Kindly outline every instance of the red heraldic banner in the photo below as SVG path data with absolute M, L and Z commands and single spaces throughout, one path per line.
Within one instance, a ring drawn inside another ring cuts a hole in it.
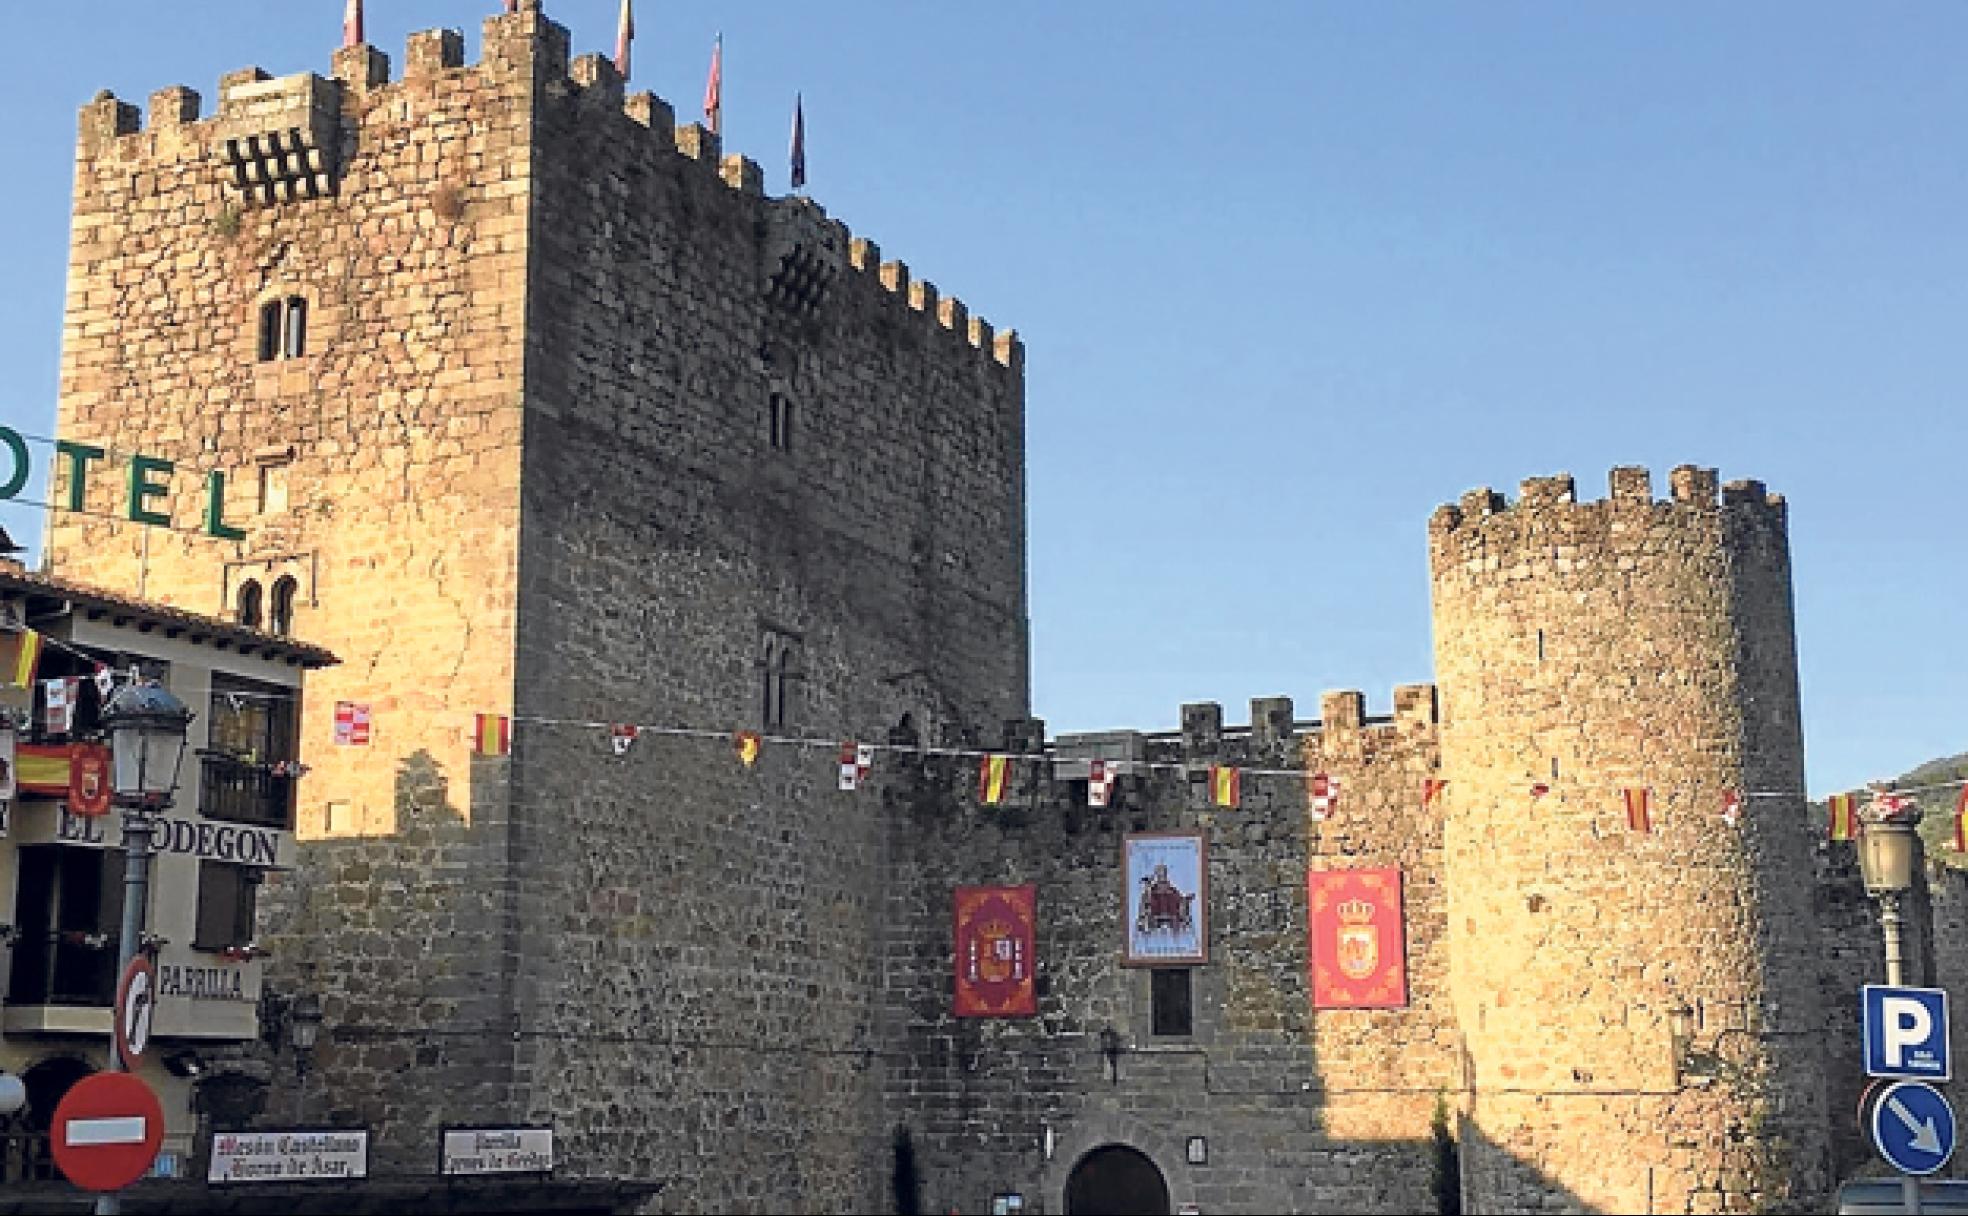
M 1034 975 L 1036 885 L 1006 886 L 957 887 L 954 902 L 956 970 L 954 1017 L 1021 1017 L 1037 1015 Z
M 1400 1008 L 1408 1005 L 1401 870 L 1386 868 L 1308 872 L 1309 954 L 1314 1009 Z

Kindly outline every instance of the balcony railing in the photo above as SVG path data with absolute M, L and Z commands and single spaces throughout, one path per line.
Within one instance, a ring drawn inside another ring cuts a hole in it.
M 19 1005 L 53 1005 L 106 1008 L 111 1004 L 116 975 L 116 934 L 81 931 L 57 931 L 45 934 L 23 935 L 14 942 L 7 1002 Z
M 292 827 L 294 795 L 294 777 L 287 773 L 276 773 L 270 765 L 249 761 L 221 752 L 201 752 L 202 778 L 199 809 L 206 818 L 286 830 Z

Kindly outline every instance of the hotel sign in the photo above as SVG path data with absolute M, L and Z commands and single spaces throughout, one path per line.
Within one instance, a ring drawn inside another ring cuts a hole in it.
M 550 1173 L 554 1165 L 553 1129 L 549 1128 L 452 1128 L 442 1132 L 440 1173 L 447 1176 L 474 1176 L 531 1173 Z
M 126 472 L 126 516 L 130 521 L 155 526 L 170 526 L 170 512 L 152 505 L 151 500 L 168 496 L 175 471 L 174 461 L 150 455 L 136 454 L 128 456 Z M 67 468 L 65 499 L 57 506 L 76 512 L 84 511 L 91 463 L 104 460 L 110 453 L 102 447 L 65 440 L 54 441 L 56 459 Z M 0 501 L 16 498 L 27 484 L 32 468 L 26 437 L 12 428 L 0 426 Z M 225 474 L 215 470 L 206 474 L 204 532 L 219 539 L 242 540 L 245 532 L 224 522 Z

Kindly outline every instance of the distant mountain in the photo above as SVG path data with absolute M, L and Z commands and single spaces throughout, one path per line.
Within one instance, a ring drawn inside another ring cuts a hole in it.
M 1948 788 L 1925 791 L 1915 796 L 1924 813 L 1920 829 L 1927 854 L 1957 868 L 1968 867 L 1968 855 L 1955 851 L 1955 809 L 1961 787 L 1952 786 Z M 1968 780 L 1968 753 L 1927 761 L 1892 781 L 1894 788 L 1912 788 Z

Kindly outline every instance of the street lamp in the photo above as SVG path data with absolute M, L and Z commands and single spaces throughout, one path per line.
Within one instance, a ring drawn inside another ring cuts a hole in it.
M 1861 826 L 1858 848 L 1863 883 L 1868 894 L 1880 902 L 1888 984 L 1898 986 L 1905 983 L 1902 901 L 1913 888 L 1922 855 L 1922 843 L 1916 829 L 1923 815 L 1913 800 L 1875 788 L 1871 801 L 1858 815 Z M 1902 1177 L 1902 1211 L 1921 1212 L 1920 1179 L 1908 1173 Z
M 153 815 L 171 804 L 193 713 L 162 684 L 133 680 L 117 686 L 102 707 L 101 722 L 110 739 L 112 794 L 123 811 L 125 886 L 116 975 L 125 973 L 139 949 L 145 925 L 152 846 Z M 96 1213 L 120 1212 L 119 1198 L 112 1192 L 97 1197 Z M 108 1057 L 108 1071 L 124 1070 L 120 1052 L 113 1042 Z
M 307 1080 L 323 1020 L 323 1014 L 320 998 L 314 992 L 303 992 L 293 999 L 288 1011 L 288 1030 L 294 1050 L 297 1087 L 295 1119 L 297 1123 L 304 1123 L 304 1116 Z
M 1922 854 L 1922 845 L 1916 829 L 1923 815 L 1913 800 L 1878 791 L 1858 816 L 1862 825 L 1858 843 L 1859 860 L 1866 893 L 1879 901 L 1885 942 L 1888 984 L 1904 984 L 1902 899 L 1913 889 Z

